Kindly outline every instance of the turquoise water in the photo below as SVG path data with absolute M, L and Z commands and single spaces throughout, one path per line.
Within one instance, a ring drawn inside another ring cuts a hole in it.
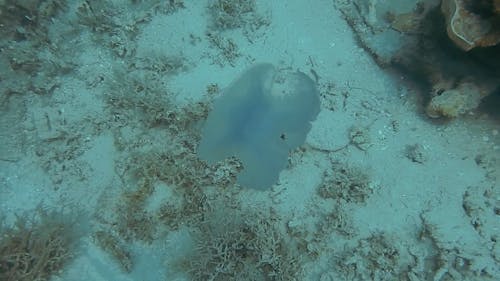
M 460 1 L 415 1 L 337 0 L 294 1 L 212 0 L 75 1 L 55 0 L 12 1 L 0 1 L 0 280 L 454 280 L 500 280 L 499 207 L 500 147 L 499 122 L 500 52 L 495 43 L 498 13 L 495 1 L 486 1 L 465 7 L 451 5 Z M 448 15 L 458 9 L 480 22 Z M 465 22 L 471 23 L 466 30 L 457 25 Z

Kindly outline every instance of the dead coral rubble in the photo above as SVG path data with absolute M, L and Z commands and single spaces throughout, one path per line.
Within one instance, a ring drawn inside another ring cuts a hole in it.
M 340 200 L 344 202 L 364 203 L 372 193 L 371 182 L 368 175 L 364 173 L 362 169 L 357 167 L 351 167 L 336 163 L 332 163 L 333 169 L 325 172 L 323 182 L 318 189 L 318 194 L 323 198 L 331 198 L 336 200 Z

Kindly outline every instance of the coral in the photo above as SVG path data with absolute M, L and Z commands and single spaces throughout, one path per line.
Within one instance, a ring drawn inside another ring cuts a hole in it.
M 324 198 L 331 198 L 348 202 L 360 203 L 364 203 L 372 191 L 369 178 L 360 168 L 350 167 L 336 163 L 332 163 L 333 169 L 326 171 L 322 183 L 318 189 L 319 195 Z
M 9 281 L 17 281 L 48 280 L 52 275 L 60 273 L 63 268 L 71 260 L 73 251 L 78 237 L 74 228 L 76 222 L 61 213 L 54 211 L 50 212 L 39 207 L 33 216 L 26 215 L 18 216 L 13 227 L 8 227 L 4 225 L 0 228 L 0 280 Z
M 2 28 L 0 31 L 2 38 L 13 38 L 17 40 L 32 39 L 43 41 L 46 40 L 47 32 L 47 27 L 56 15 L 67 8 L 67 0 L 48 0 L 44 1 L 40 0 L 25 0 L 21 1 L 9 0 L 5 0 L 0 2 L 0 24 Z
M 151 243 L 154 238 L 154 234 L 156 230 L 156 224 L 153 220 L 153 215 L 145 211 L 145 205 L 146 201 L 151 195 L 153 191 L 153 187 L 150 178 L 141 178 L 138 183 L 137 190 L 125 192 L 123 195 L 123 200 L 120 200 L 122 204 L 118 206 L 118 220 L 115 225 L 119 234 L 125 239 L 129 241 L 135 239 Z M 126 267 L 123 268 L 127 271 Z
M 81 2 L 77 8 L 76 14 L 80 25 L 86 27 L 91 31 L 93 40 L 115 54 L 120 57 L 134 57 L 136 49 L 135 39 L 139 32 L 139 25 L 143 24 L 150 21 L 155 13 L 171 14 L 185 7 L 184 6 L 183 0 L 157 1 L 141 1 L 135 0 L 131 1 L 133 6 L 132 12 L 127 11 L 123 6 L 112 1 L 104 1 L 88 0 Z
M 376 233 L 365 239 L 360 240 L 358 244 L 354 249 L 346 251 L 341 255 L 336 265 L 344 280 L 405 280 L 402 278 L 406 271 L 410 261 L 408 253 L 385 234 L 381 233 Z
M 222 188 L 234 184 L 236 172 L 230 167 L 234 164 L 228 162 L 210 169 L 197 158 L 194 153 L 182 149 L 176 152 L 159 152 L 153 151 L 142 153 L 132 153 L 131 157 L 127 158 L 128 163 L 123 180 L 136 187 L 125 192 L 118 208 L 118 221 L 112 224 L 117 228 L 117 232 L 126 240 L 136 239 L 148 242 L 153 241 L 158 226 L 161 222 L 167 225 L 172 229 L 176 229 L 180 225 L 195 221 L 200 217 L 205 210 L 207 203 L 206 196 L 201 188 L 207 186 L 214 185 Z M 162 182 L 177 189 L 179 198 L 176 199 L 176 204 L 171 204 L 167 202 L 154 212 L 146 211 L 146 202 L 153 194 L 156 182 Z
M 432 98 L 426 109 L 427 115 L 433 118 L 443 117 L 454 118 L 476 108 L 479 104 L 483 95 L 480 89 L 476 84 L 465 82 L 456 87 L 456 88 L 445 90 Z
M 225 62 L 229 63 L 231 66 L 235 66 L 235 63 L 238 58 L 241 57 L 241 53 L 238 48 L 237 44 L 229 38 L 224 37 L 217 33 L 211 32 L 207 32 L 206 36 L 210 45 L 218 51 L 218 54 L 212 57 L 213 62 L 221 66 L 224 66 Z
M 479 46 L 484 47 L 497 45 L 500 41 L 500 30 L 499 25 L 500 15 L 492 16 L 486 14 L 492 13 L 494 8 L 492 4 L 485 12 L 481 6 L 485 2 L 490 2 L 488 1 L 454 0 L 442 0 L 441 9 L 445 16 L 448 36 L 457 46 L 466 51 L 468 51 Z M 498 10 L 498 3 L 495 3 L 496 7 Z
M 215 211 L 206 214 L 206 218 L 192 235 L 196 245 L 193 253 L 186 258 L 185 265 L 193 280 L 294 280 L 299 269 L 295 255 L 291 255 L 294 247 L 285 241 L 276 221 L 270 215 L 260 212 L 242 213 L 237 210 L 230 210 L 222 206 Z
M 184 107 L 179 107 L 175 105 L 174 96 L 168 89 L 166 90 L 160 77 L 169 74 L 175 73 L 184 67 L 183 60 L 177 57 L 165 57 L 161 56 L 157 60 L 149 59 L 137 59 L 130 68 L 122 69 L 116 69 L 113 73 L 107 88 L 106 102 L 111 113 L 117 121 L 136 126 L 150 128 L 158 127 L 166 129 L 175 136 L 184 135 L 188 132 L 193 132 L 192 128 L 198 121 L 204 119 L 208 113 L 208 106 L 206 101 L 194 103 Z M 119 124 L 120 127 L 125 124 Z
M 488 95 L 495 92 L 500 85 L 498 81 L 500 56 L 498 50 L 499 46 L 487 48 L 478 48 L 471 52 L 466 52 L 456 47 L 442 31 L 446 28 L 442 19 L 442 15 L 440 11 L 431 10 L 423 19 L 418 30 L 421 35 L 413 35 L 417 41 L 401 49 L 400 53 L 393 57 L 393 64 L 404 72 L 409 73 L 417 81 L 428 84 L 422 89 L 430 94 L 426 107 L 426 112 L 429 117 L 434 118 L 444 117 L 453 118 L 476 109 L 482 99 Z
M 496 92 L 499 86 L 500 45 L 493 46 L 500 38 L 500 0 L 463 0 L 419 1 L 412 11 L 401 10 L 402 6 L 409 7 L 411 1 L 396 7 L 388 2 L 383 3 L 379 2 L 378 8 L 381 12 L 385 9 L 384 15 L 386 26 L 378 24 L 379 32 L 368 22 L 369 12 L 367 6 L 370 1 L 348 0 L 335 2 L 339 9 L 354 32 L 360 44 L 375 60 L 383 68 L 389 67 L 403 73 L 412 80 L 416 89 L 430 96 L 424 100 L 426 102 L 447 90 L 456 89 L 458 85 L 466 80 L 480 89 L 481 98 Z M 466 111 L 473 110 L 478 104 L 477 95 L 473 92 L 471 97 L 466 97 L 465 93 L 459 97 L 454 94 L 448 99 L 449 92 L 433 101 L 428 111 L 431 117 L 455 117 Z M 448 101 L 456 104 L 448 107 Z M 450 86 L 442 87 L 443 83 Z M 395 44 L 385 44 L 390 41 Z
M 210 12 L 212 24 L 217 28 L 224 30 L 225 29 L 231 29 L 241 27 L 246 23 L 246 21 L 256 16 L 256 7 L 255 0 L 215 0 L 210 3 L 208 8 Z
M 256 0 L 210 0 L 207 8 L 209 17 L 209 30 L 212 32 L 222 32 L 228 30 L 241 28 L 243 33 L 251 43 L 257 36 L 257 31 L 261 29 L 261 27 L 270 25 L 269 15 L 261 15 L 257 10 Z
M 132 261 L 130 253 L 125 248 L 120 242 L 117 238 L 110 233 L 105 231 L 97 231 L 94 235 L 94 237 L 99 246 L 106 252 L 118 261 L 122 269 L 126 272 L 130 272 L 132 269 Z
M 251 43 L 258 37 L 257 31 L 262 27 L 270 24 L 269 16 L 262 16 L 257 11 L 257 6 L 254 0 L 210 0 L 207 8 L 209 19 L 208 29 L 206 35 L 209 43 L 217 52 L 217 54 L 211 55 L 213 62 L 223 67 L 228 62 L 231 66 L 235 66 L 236 59 L 242 56 L 237 45 L 233 39 L 223 35 L 224 31 L 235 29 L 241 29 L 243 33 Z
M 412 12 L 394 15 L 395 14 L 388 14 L 387 17 L 391 24 L 391 28 L 400 32 L 405 33 L 412 33 L 417 31 L 419 27 L 421 20 L 421 15 L 416 13 L 412 11 Z

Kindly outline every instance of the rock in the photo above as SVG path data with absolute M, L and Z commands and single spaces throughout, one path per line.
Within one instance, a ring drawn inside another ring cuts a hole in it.
M 452 89 L 446 90 L 432 98 L 426 109 L 427 115 L 432 118 L 446 117 L 451 118 L 458 117 L 458 116 L 474 109 L 478 106 L 483 96 L 478 86 L 472 83 L 465 82 Z

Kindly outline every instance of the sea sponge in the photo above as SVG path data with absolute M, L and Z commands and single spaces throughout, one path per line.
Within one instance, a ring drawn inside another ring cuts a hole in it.
M 445 90 L 432 98 L 426 109 L 427 115 L 433 118 L 444 117 L 453 118 L 465 113 L 476 108 L 479 104 L 483 95 L 478 87 L 474 84 L 466 82 L 461 84 L 456 88 Z
M 467 51 L 479 46 L 484 47 L 497 45 L 500 41 L 500 30 L 498 26 L 498 22 L 500 18 L 498 11 L 500 3 L 496 2 L 490 4 L 489 1 L 451 0 L 442 0 L 441 9 L 446 19 L 447 31 L 449 38 L 460 48 Z M 483 15 L 479 10 L 484 10 L 484 6 L 488 7 L 487 15 Z M 495 15 L 488 15 L 491 13 L 498 13 Z

